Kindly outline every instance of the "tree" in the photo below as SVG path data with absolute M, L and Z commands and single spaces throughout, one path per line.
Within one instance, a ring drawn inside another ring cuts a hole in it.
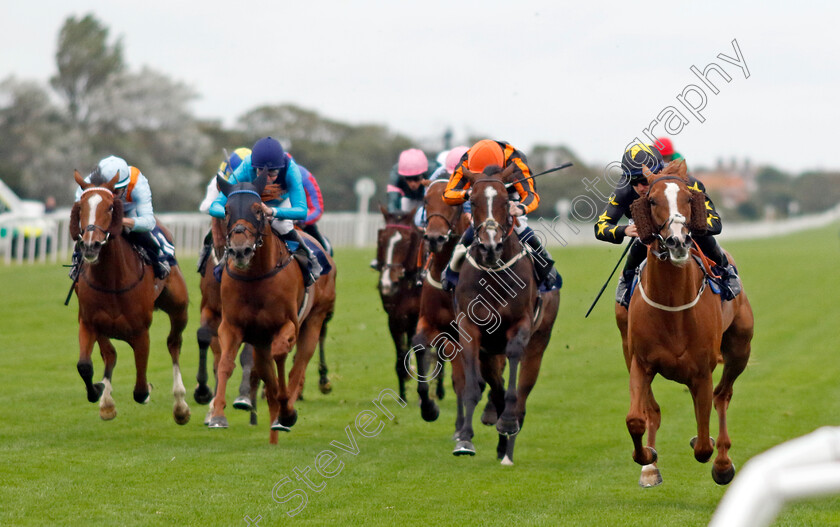
M 120 38 L 113 44 L 107 44 L 109 29 L 104 27 L 93 15 L 89 14 L 80 20 L 72 16 L 66 19 L 59 35 L 56 61 L 58 73 L 50 79 L 52 87 L 66 99 L 70 116 L 75 124 L 85 124 L 88 112 L 90 108 L 89 101 L 92 92 L 104 85 L 114 74 L 120 73 L 123 69 L 122 44 Z

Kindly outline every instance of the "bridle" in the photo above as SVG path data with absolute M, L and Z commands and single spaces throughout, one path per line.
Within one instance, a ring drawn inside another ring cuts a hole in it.
M 678 212 L 670 217 L 657 227 L 654 236 L 659 243 L 659 247 L 669 247 L 666 239 L 662 237 L 661 232 L 666 229 L 670 229 L 672 225 L 676 223 L 685 227 L 686 221 L 685 216 Z M 677 176 L 667 175 L 655 179 L 649 184 L 648 196 L 656 183 L 662 181 L 673 180 L 685 184 L 685 180 Z M 669 254 L 668 250 L 663 251 L 650 247 L 651 253 L 661 261 L 663 261 L 669 258 Z M 690 240 L 692 238 L 690 229 L 686 237 Z
M 412 275 L 419 270 L 419 264 L 417 269 L 408 269 L 406 265 L 402 262 L 394 263 L 382 262 L 379 267 L 380 273 L 385 272 L 390 272 L 392 269 L 397 271 L 397 276 L 398 280 L 402 280 L 408 276 Z M 409 231 L 409 241 L 411 242 L 407 258 L 410 258 L 413 252 L 415 246 L 414 237 L 416 234 L 422 240 L 419 232 L 413 226 L 397 224 L 386 224 L 382 231 L 391 228 L 405 230 Z
M 90 223 L 80 230 L 80 232 L 77 238 L 77 242 L 81 242 L 85 233 L 98 231 L 102 232 L 106 237 L 100 242 L 100 246 L 104 246 L 110 239 L 110 232 L 95 223 Z M 82 197 L 87 193 L 93 191 L 103 191 L 108 193 L 113 199 L 114 195 L 113 192 L 106 188 L 102 187 L 90 187 L 82 192 L 79 199 L 80 203 L 82 201 Z M 113 202 L 110 211 L 113 212 Z
M 445 222 L 448 228 L 446 235 L 448 240 L 456 236 L 455 231 L 455 223 L 462 213 L 463 207 L 459 206 L 454 208 L 454 209 L 450 218 L 441 213 L 436 213 L 426 214 L 426 219 L 427 221 L 434 217 L 439 217 Z M 430 183 L 430 185 L 437 183 L 447 183 L 447 180 L 437 179 Z M 426 210 L 428 210 L 428 201 L 424 198 L 426 206 Z
M 494 219 L 492 215 L 486 219 L 474 228 L 476 235 L 472 243 L 473 247 L 479 243 L 479 233 L 482 228 L 486 230 L 492 228 L 500 232 L 503 232 L 503 225 Z M 503 182 L 494 178 L 482 178 L 473 182 L 473 187 L 480 182 L 495 182 L 504 186 Z M 511 221 L 510 226 L 507 230 L 501 237 L 502 243 L 512 233 L 516 222 Z M 511 217 L 507 209 L 506 209 L 504 214 L 507 219 L 510 219 Z M 507 189 L 504 188 L 504 195 L 507 196 Z
M 255 251 L 263 245 L 263 234 L 261 229 L 254 228 L 252 229 L 241 223 L 237 223 L 231 228 L 229 228 L 226 234 L 226 242 L 225 249 L 227 253 L 230 249 L 231 234 L 238 234 L 247 233 L 253 237 L 254 241 L 251 245 L 251 249 Z M 252 190 L 237 190 L 232 192 L 228 195 L 228 199 L 232 196 L 239 194 L 251 194 L 257 197 L 261 204 L 261 198 L 260 194 Z M 254 226 L 259 222 L 256 216 L 252 214 L 252 218 L 236 218 L 239 219 L 244 219 L 249 225 Z

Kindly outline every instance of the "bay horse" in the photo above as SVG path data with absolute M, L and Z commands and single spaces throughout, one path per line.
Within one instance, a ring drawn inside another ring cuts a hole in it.
M 754 323 L 753 314 L 746 293 L 742 292 L 731 301 L 723 301 L 707 286 L 706 275 L 712 271 L 700 254 L 698 264 L 692 256 L 692 236 L 704 234 L 706 214 L 703 194 L 689 189 L 685 162 L 680 160 L 672 162 L 662 171 L 655 175 L 644 169 L 649 185 L 649 193 L 637 199 L 631 207 L 632 216 L 637 227 L 640 241 L 648 246 L 647 259 L 639 277 L 638 294 L 632 295 L 628 310 L 616 304 L 616 315 L 630 378 L 631 402 L 626 424 L 634 444 L 633 459 L 642 466 L 639 484 L 644 487 L 656 486 L 663 481 L 656 464 L 655 436 L 661 421 L 660 408 L 651 391 L 651 383 L 656 374 L 688 386 L 694 403 L 697 434 L 690 443 L 699 462 L 708 462 L 716 444 L 718 453 L 712 468 L 712 478 L 720 485 L 728 484 L 734 476 L 735 468 L 728 454 L 731 444 L 727 429 L 726 412 L 733 393 L 733 383 L 748 364 Z M 716 442 L 709 435 L 709 422 L 712 403 L 719 417 L 719 434 Z M 719 360 L 724 363 L 722 376 L 714 391 L 712 374 Z M 646 447 L 641 444 L 645 431 L 648 435 Z
M 277 444 L 279 431 L 289 431 L 297 420 L 297 412 L 294 407 L 303 387 L 305 371 L 322 331 L 323 323 L 330 318 L 334 310 L 336 268 L 329 254 L 324 254 L 331 268 L 306 291 L 301 270 L 284 242 L 272 232 L 270 220 L 263 211 L 261 196 L 267 181 L 264 174 L 252 183 L 244 182 L 233 185 L 217 176 L 217 182 L 222 193 L 228 197 L 226 208 L 226 259 L 220 287 L 222 316 L 218 331 L 222 353 L 219 363 L 217 393 L 213 400 L 213 413 L 209 428 L 228 428 L 227 420 L 224 414 L 226 385 L 234 368 L 236 353 L 244 340 L 254 345 L 254 367 L 266 386 L 266 396 L 271 418 L 270 444 Z M 286 379 L 286 360 L 296 343 L 297 347 L 292 366 Z
M 378 288 L 383 306 L 388 318 L 389 331 L 395 346 L 397 357 L 395 366 L 399 385 L 400 397 L 405 400 L 405 383 L 410 377 L 405 365 L 409 352 L 409 346 L 414 336 L 418 321 L 422 284 L 418 281 L 422 270 L 425 247 L 421 231 L 413 224 L 416 208 L 409 212 L 389 212 L 380 204 L 380 209 L 385 220 L 385 226 L 377 232 L 377 269 L 380 274 Z
M 436 420 L 439 415 L 439 408 L 429 396 L 429 382 L 437 379 L 436 395 L 438 399 L 444 398 L 444 361 L 453 359 L 443 347 L 447 344 L 446 335 L 452 340 L 451 333 L 455 333 L 451 325 L 456 316 L 452 293 L 443 290 L 442 281 L 444 269 L 469 222 L 468 215 L 463 213 L 463 206 L 448 206 L 442 198 L 448 179 L 436 179 L 429 183 L 424 197 L 427 225 L 423 236 L 430 248 L 428 272 L 422 286 L 416 331 L 411 343 L 416 358 L 417 368 L 418 393 L 421 403 L 421 417 L 428 422 Z M 431 346 L 437 347 L 437 359 L 434 371 L 428 376 L 426 350 Z M 453 382 L 463 380 L 463 374 L 453 374 Z M 405 358 L 405 369 L 410 372 L 409 353 Z M 459 417 L 463 418 L 462 405 L 458 404 Z
M 513 181 L 514 164 L 505 169 L 491 164 L 481 174 L 464 169 L 464 176 L 471 185 L 470 198 L 475 229 L 475 239 L 467 254 L 455 292 L 460 351 L 457 358 L 463 362 L 464 380 L 461 396 L 465 406 L 465 414 L 453 455 L 475 455 L 472 424 L 474 411 L 481 396 L 480 383 L 481 378 L 490 386 L 490 398 L 497 411 L 496 429 L 498 433 L 497 456 L 503 465 L 512 465 L 515 440 L 524 422 L 527 398 L 536 383 L 543 355 L 549 341 L 559 306 L 560 295 L 558 290 L 543 293 L 539 291 L 534 274 L 534 267 L 527 250 L 513 232 L 515 219 L 509 214 L 507 184 Z M 508 366 L 508 382 L 505 390 L 503 375 L 506 359 Z
M 173 264 L 169 276 L 163 281 L 156 280 L 149 264 L 145 263 L 127 239 L 122 236 L 123 203 L 113 193 L 120 174 L 106 182 L 103 177 L 95 174 L 89 183 L 76 170 L 73 177 L 83 191 L 78 202 L 73 205 L 69 227 L 70 235 L 79 244 L 83 260 L 75 288 L 79 306 L 79 339 L 80 353 L 77 369 L 85 384 L 89 403 L 99 401 L 100 418 L 110 420 L 117 416 L 111 381 L 117 353 L 110 339 L 115 338 L 127 342 L 133 350 L 136 368 L 136 380 L 133 395 L 136 402 L 144 404 L 149 401 L 151 388 L 146 377 L 149 348 L 149 330 L 154 309 L 161 309 L 169 315 L 170 327 L 167 343 L 173 366 L 173 416 L 177 424 L 186 424 L 190 418 L 190 411 L 185 399 L 186 391 L 183 385 L 179 362 L 183 331 L 187 324 L 188 310 L 187 288 L 179 266 Z M 94 384 L 91 356 L 94 343 L 98 343 L 105 366 L 103 381 Z M 170 241 L 172 236 L 164 230 L 165 234 Z

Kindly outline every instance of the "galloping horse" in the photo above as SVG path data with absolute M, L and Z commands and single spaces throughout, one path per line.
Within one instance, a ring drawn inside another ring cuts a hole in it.
M 378 269 L 380 276 L 378 287 L 384 309 L 388 317 L 388 327 L 397 352 L 396 369 L 399 385 L 400 397 L 405 400 L 405 382 L 410 377 L 405 365 L 411 341 L 417 326 L 422 285 L 418 284 L 418 278 L 422 268 L 422 261 L 424 254 L 424 243 L 420 230 L 414 226 L 413 220 L 416 209 L 409 212 L 397 212 L 389 213 L 384 207 L 380 206 L 386 225 L 378 231 L 377 255 Z
M 442 399 L 444 395 L 443 378 L 443 362 L 439 357 L 448 352 L 441 347 L 448 343 L 443 335 L 452 330 L 450 323 L 456 319 L 452 293 L 443 290 L 441 282 L 443 272 L 469 221 L 461 206 L 451 206 L 444 203 L 442 198 L 447 179 L 437 179 L 430 183 L 425 193 L 424 202 L 428 223 L 424 236 L 429 245 L 431 262 L 421 292 L 420 304 L 416 332 L 412 341 L 412 350 L 415 350 L 418 376 L 418 392 L 421 402 L 421 415 L 425 421 L 435 421 L 440 413 L 436 403 L 429 397 L 429 381 L 437 378 L 437 398 Z M 431 345 L 438 348 L 438 359 L 433 374 L 426 376 L 427 369 L 425 351 Z M 463 379 L 463 373 L 457 375 L 453 374 L 453 381 Z M 459 415 L 462 418 L 462 405 L 458 405 Z M 405 368 L 409 368 L 407 354 Z M 445 357 L 450 360 L 454 357 Z
M 460 350 L 457 360 L 463 360 L 464 381 L 462 397 L 465 407 L 464 418 L 453 455 L 474 455 L 472 419 L 475 408 L 479 401 L 481 377 L 490 387 L 490 396 L 499 417 L 495 424 L 499 435 L 497 454 L 503 465 L 512 465 L 515 439 L 523 424 L 527 398 L 536 381 L 544 351 L 548 344 L 559 305 L 559 291 L 539 292 L 527 250 L 513 232 L 515 219 L 509 215 L 507 184 L 516 168 L 512 165 L 503 171 L 497 166 L 486 167 L 483 174 L 463 170 L 472 188 L 470 198 L 475 228 L 475 240 L 468 253 L 455 293 Z M 507 391 L 504 386 L 503 372 L 506 357 L 508 363 L 509 375 Z
M 650 185 L 648 194 L 639 198 L 630 209 L 641 241 L 649 246 L 646 264 L 639 275 L 638 294 L 633 294 L 628 311 L 616 304 L 617 321 L 621 333 L 625 359 L 630 375 L 631 406 L 625 422 L 634 444 L 633 459 L 643 466 L 639 484 L 646 487 L 657 485 L 662 481 L 656 462 L 655 436 L 660 424 L 660 409 L 651 390 L 651 383 L 656 374 L 687 385 L 693 397 L 698 434 L 691 442 L 696 460 L 707 463 L 713 453 L 715 442 L 709 435 L 709 421 L 712 403 L 719 416 L 718 454 L 712 469 L 713 480 L 722 486 L 734 478 L 735 468 L 728 454 L 731 443 L 727 430 L 726 413 L 733 391 L 733 383 L 748 363 L 754 322 L 751 307 L 744 291 L 731 301 L 723 301 L 707 287 L 706 274 L 711 272 L 701 255 L 697 265 L 691 254 L 692 236 L 704 233 L 706 216 L 702 194 L 689 190 L 685 162 L 675 160 L 656 176 L 644 169 Z M 713 392 L 712 372 L 721 358 L 724 365 L 721 380 Z M 648 434 L 646 448 L 641 443 L 646 430 Z
M 71 237 L 79 242 L 83 258 L 83 262 L 75 289 L 79 304 L 79 336 L 80 354 L 77 368 L 85 384 L 89 402 L 100 401 L 100 416 L 104 421 L 116 417 L 115 403 L 111 395 L 111 379 L 116 360 L 116 351 L 109 339 L 114 338 L 127 342 L 135 352 L 136 382 L 133 393 L 136 402 L 144 404 L 149 401 L 151 386 L 145 377 L 149 352 L 149 330 L 154 309 L 161 309 L 169 315 L 171 329 L 166 341 L 173 364 L 174 419 L 179 424 L 186 424 L 191 416 L 180 371 L 179 358 L 183 331 L 187 323 L 188 297 L 184 279 L 178 266 L 173 266 L 167 280 L 157 284 L 150 268 L 122 235 L 123 203 L 113 193 L 119 174 L 106 183 L 101 176 L 94 176 L 88 184 L 76 170 L 75 180 L 83 190 L 80 199 L 72 208 L 69 227 Z M 105 365 L 104 377 L 101 383 L 92 383 L 93 369 L 91 358 L 94 342 L 98 343 Z
M 227 428 L 227 420 L 224 414 L 226 384 L 234 368 L 236 353 L 244 340 L 254 345 L 254 367 L 266 386 L 266 395 L 271 417 L 270 443 L 277 444 L 278 431 L 289 431 L 298 418 L 294 405 L 302 390 L 306 368 L 319 340 L 324 322 L 332 316 L 335 302 L 335 266 L 328 254 L 327 260 L 332 268 L 306 291 L 299 267 L 283 241 L 273 234 L 268 217 L 263 213 L 261 195 L 266 183 L 266 176 L 260 176 L 253 184 L 245 182 L 232 185 L 218 176 L 217 181 L 221 190 L 228 198 L 226 209 L 226 260 L 222 276 L 221 288 L 222 316 L 218 331 L 222 354 L 219 364 L 217 393 L 213 401 L 213 414 L 209 426 L 213 428 Z M 287 383 L 284 364 L 296 342 L 297 349 Z
M 200 272 L 201 307 L 200 326 L 197 331 L 197 338 L 199 349 L 199 364 L 197 378 L 198 384 L 194 392 L 194 397 L 199 404 L 207 404 L 212 401 L 215 391 L 209 388 L 206 362 L 208 348 L 213 352 L 213 371 L 218 387 L 218 366 L 221 355 L 221 349 L 218 338 L 218 327 L 221 321 L 221 305 L 220 282 L 214 277 L 214 268 L 224 260 L 225 242 L 223 219 L 212 218 L 211 226 L 212 244 L 208 258 Z M 256 412 L 258 380 L 253 369 L 253 347 L 249 344 L 245 343 L 241 353 L 250 355 L 242 361 L 243 371 L 243 384 L 253 371 L 250 394 L 250 421 L 252 425 L 257 425 L 257 416 Z M 328 371 L 325 359 L 324 344 L 326 337 L 327 321 L 324 321 L 319 338 L 319 355 L 320 359 L 319 370 L 319 389 L 323 394 L 331 393 L 332 387 L 327 376 Z M 212 414 L 212 406 L 205 420 L 205 424 L 209 424 Z M 234 408 L 239 408 L 235 402 Z

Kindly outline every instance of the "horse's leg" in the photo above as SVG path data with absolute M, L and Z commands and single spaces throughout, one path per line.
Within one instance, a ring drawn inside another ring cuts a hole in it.
M 517 388 L 519 364 L 523 357 L 531 334 L 530 320 L 526 318 L 525 322 L 516 327 L 512 328 L 508 331 L 508 342 L 505 351 L 509 366 L 508 386 L 504 398 L 504 409 L 496 424 L 497 431 L 501 434 L 509 436 L 516 435 L 520 429 L 516 413 L 518 394 Z
M 752 319 L 751 314 L 749 318 L 750 323 L 748 327 L 731 327 L 723 336 L 721 350 L 724 361 L 724 366 L 721 379 L 714 391 L 714 404 L 719 420 L 719 435 L 716 443 L 718 451 L 712 470 L 712 475 L 715 482 L 722 485 L 728 484 L 734 476 L 735 468 L 728 454 L 731 444 L 728 432 L 726 414 L 733 392 L 734 383 L 738 376 L 744 371 L 749 359 L 752 334 Z
M 167 347 L 172 360 L 173 372 L 173 418 L 177 424 L 183 425 L 189 422 L 191 413 L 186 400 L 186 392 L 183 382 L 180 367 L 180 355 L 183 339 L 182 335 L 188 321 L 187 306 L 187 293 L 183 279 L 178 268 L 174 267 L 167 286 L 166 293 L 167 297 L 161 304 L 162 309 L 169 315 L 170 323 L 170 331 L 167 337 Z M 174 280 L 180 276 L 181 280 Z
M 325 344 L 327 329 L 327 325 L 333 314 L 329 313 L 322 324 L 319 339 L 319 389 L 323 394 L 327 394 L 331 392 L 332 388 L 331 384 L 328 378 L 328 369 L 325 357 Z
M 456 414 L 455 431 L 453 435 L 453 440 L 458 441 L 458 435 L 459 431 L 463 425 L 464 419 L 464 389 L 465 377 L 464 373 L 463 360 L 461 356 L 462 352 L 460 352 L 451 360 L 452 368 L 451 376 L 453 387 L 456 397 Z
M 291 403 L 290 393 L 294 388 L 290 381 L 287 386 L 285 370 L 285 362 L 296 340 L 296 329 L 293 321 L 287 321 L 276 334 L 271 345 L 271 357 L 275 362 L 277 373 L 277 388 L 275 400 L 279 403 L 279 417 L 272 421 L 271 429 L 275 431 L 289 431 L 297 419 L 297 414 Z M 271 397 L 267 390 L 266 396 L 270 401 Z
M 445 385 L 444 381 L 445 361 L 441 358 L 440 354 L 440 350 L 436 349 L 435 357 L 437 362 L 436 368 L 439 368 L 440 373 L 438 375 L 437 379 L 436 396 L 438 400 L 442 400 L 445 395 Z
M 502 354 L 485 357 L 485 360 L 480 361 L 480 367 L 482 378 L 490 387 L 488 394 L 487 401 L 480 419 L 481 423 L 487 426 L 495 425 L 505 406 L 504 393 L 504 380 L 503 375 L 506 357 Z
M 245 343 L 240 352 L 240 365 L 242 369 L 242 377 L 238 391 L 239 394 L 233 404 L 233 408 L 251 412 L 253 403 L 250 397 L 251 374 L 254 362 L 253 356 L 254 350 L 252 345 Z
M 408 373 L 405 367 L 405 356 L 407 352 L 405 341 L 406 337 L 405 333 L 398 319 L 395 317 L 389 317 L 389 330 L 396 349 L 396 362 L 395 367 L 398 380 L 400 397 L 406 401 L 405 382 L 408 377 Z
M 104 385 L 100 383 L 93 384 L 92 380 L 93 376 L 93 366 L 91 358 L 94 344 L 97 338 L 93 330 L 80 320 L 79 329 L 79 340 L 80 352 L 79 359 L 77 363 L 77 370 L 84 381 L 87 393 L 87 398 L 89 402 L 94 403 L 98 401 L 104 390 Z
M 294 412 L 294 403 L 302 393 L 305 377 L 306 369 L 315 351 L 319 338 L 324 319 L 324 315 L 317 313 L 310 313 L 301 326 L 297 340 L 296 346 L 297 346 L 292 367 L 289 374 L 289 413 Z
M 111 395 L 112 389 L 111 381 L 113 372 L 116 362 L 116 351 L 113 345 L 108 338 L 100 336 L 97 340 L 102 357 L 105 365 L 105 369 L 102 382 L 104 389 L 99 402 L 100 414 L 101 419 L 106 420 L 111 420 L 115 418 L 117 413 L 115 406 L 115 402 Z
M 457 456 L 466 454 L 475 456 L 475 448 L 471 441 L 474 435 L 472 423 L 475 408 L 481 397 L 479 366 L 480 335 L 477 327 L 470 323 L 463 326 L 460 337 L 461 351 L 460 355 L 463 360 L 464 376 L 464 382 L 463 397 L 465 412 L 463 423 L 458 432 L 458 439 L 453 454 Z
M 648 399 L 653 375 L 643 369 L 636 358 L 632 356 L 630 367 L 630 392 L 631 404 L 626 419 L 626 424 L 634 445 L 633 457 L 634 461 L 641 465 L 649 465 L 655 462 L 657 458 L 656 451 L 649 447 L 643 447 L 642 440 L 647 427 L 645 411 L 645 404 Z
M 660 426 L 661 420 L 661 410 L 653 394 L 652 389 L 649 389 L 646 403 L 645 412 L 647 423 L 647 446 L 655 451 L 655 446 L 656 434 Z M 656 486 L 662 483 L 661 473 L 655 463 L 642 466 L 639 485 L 646 488 Z
M 713 391 L 713 383 L 711 371 L 707 370 L 694 379 L 689 387 L 694 403 L 695 413 L 695 417 L 697 425 L 697 436 L 691 440 L 691 445 L 694 450 L 694 454 L 697 461 L 704 463 L 708 461 L 714 452 L 714 446 L 712 438 L 709 435 L 709 422 L 712 405 Z
M 275 368 L 271 357 L 270 350 L 265 348 L 255 348 L 254 353 L 254 369 L 259 375 L 265 384 L 266 397 L 269 410 L 269 418 L 272 423 L 276 422 L 280 414 L 280 406 L 278 402 L 278 394 L 279 388 Z M 278 431 L 272 426 L 270 433 L 270 444 L 277 444 L 278 440 Z
M 211 395 L 212 395 L 208 408 L 204 423 L 204 424 L 208 426 L 213 415 L 213 398 L 218 391 L 219 378 L 218 374 L 219 364 L 222 354 L 220 342 L 218 336 L 213 336 L 210 341 L 210 348 L 213 354 L 214 389 Z
M 198 371 L 196 377 L 197 385 L 194 391 L 194 399 L 199 404 L 208 404 L 213 397 L 213 393 L 207 384 L 208 379 L 207 366 L 207 351 L 214 336 L 213 331 L 210 326 L 205 311 L 210 311 L 204 308 L 201 314 L 201 324 L 196 333 L 196 335 L 199 351 L 199 358 Z
M 250 425 L 255 426 L 258 424 L 257 408 L 258 392 L 261 380 L 265 375 L 257 371 L 256 367 L 254 367 L 251 372 L 250 381 L 250 390 L 249 395 L 251 402 L 250 419 L 249 421 Z M 254 364 L 256 364 L 256 360 L 255 358 Z
M 226 385 L 235 367 L 236 355 L 242 343 L 242 335 L 239 329 L 227 324 L 223 317 L 218 330 L 219 339 L 221 350 L 221 356 L 219 360 L 217 373 L 218 377 L 216 392 L 212 403 L 213 415 L 209 424 L 209 428 L 228 428 L 228 422 L 224 414 Z
M 427 373 L 427 362 L 428 357 L 429 343 L 436 335 L 433 334 L 433 330 L 425 317 L 419 320 L 417 330 L 411 342 L 411 349 L 415 351 L 415 358 L 417 365 L 417 390 L 420 401 L 420 406 L 421 416 L 424 421 L 431 422 L 435 421 L 439 415 L 439 409 L 437 405 L 429 396 L 429 381 Z M 440 375 L 441 372 L 436 370 L 436 375 Z
M 150 399 L 151 386 L 148 382 L 146 375 L 148 362 L 150 340 L 148 330 L 144 330 L 139 335 L 127 341 L 133 350 L 136 370 L 136 380 L 133 395 L 135 402 L 142 404 L 147 404 Z
M 631 355 L 629 351 L 627 331 L 628 329 L 628 310 L 620 304 L 616 302 L 615 305 L 615 311 L 616 321 L 622 340 L 622 347 L 627 369 L 630 370 Z

